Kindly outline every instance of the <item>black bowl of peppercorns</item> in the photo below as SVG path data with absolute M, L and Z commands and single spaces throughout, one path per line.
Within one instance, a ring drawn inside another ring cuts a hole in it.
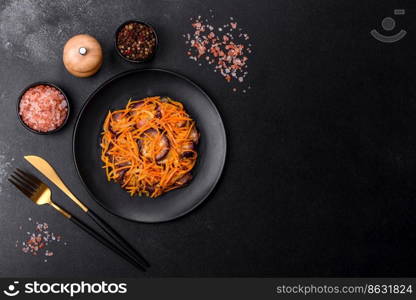
M 150 60 L 155 54 L 158 44 L 158 40 L 156 32 L 153 27 L 148 24 L 141 21 L 133 20 L 129 20 L 120 25 L 116 31 L 115 36 L 115 44 L 116 52 L 124 59 L 130 62 L 139 63 Z

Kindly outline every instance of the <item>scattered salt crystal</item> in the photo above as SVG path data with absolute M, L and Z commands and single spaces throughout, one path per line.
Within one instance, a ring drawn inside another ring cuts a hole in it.
M 22 247 L 21 249 L 23 253 L 29 253 L 33 255 L 33 256 L 37 256 L 40 251 L 44 251 L 44 256 L 53 256 L 54 252 L 50 251 L 47 247 L 51 244 L 51 242 L 55 243 L 59 243 L 62 239 L 61 235 L 56 235 L 52 232 L 48 232 L 49 225 L 44 222 L 41 223 L 37 222 L 35 227 L 34 232 L 26 232 L 28 237 L 26 242 L 22 241 Z M 16 248 L 18 245 L 19 241 L 16 239 Z M 29 221 L 32 221 L 32 218 L 28 218 Z M 19 226 L 19 229 L 22 229 L 22 226 Z M 67 244 L 65 241 L 64 243 L 65 247 Z M 46 258 L 43 262 L 47 262 Z
M 232 31 L 235 29 L 242 31 L 234 17 L 229 17 L 230 21 L 220 26 L 215 30 L 213 26 L 208 23 L 208 19 L 199 17 L 191 24 L 194 29 L 193 33 L 182 34 L 185 39 L 185 45 L 190 43 L 190 47 L 187 51 L 187 54 L 190 59 L 197 62 L 200 67 L 204 61 L 209 65 L 213 65 L 213 71 L 222 75 L 227 82 L 235 80 L 242 83 L 249 72 L 242 72 L 248 68 L 248 58 L 246 53 L 251 54 L 251 49 L 247 45 L 245 41 L 249 39 L 249 35 L 243 32 L 239 33 L 237 38 L 233 36 Z

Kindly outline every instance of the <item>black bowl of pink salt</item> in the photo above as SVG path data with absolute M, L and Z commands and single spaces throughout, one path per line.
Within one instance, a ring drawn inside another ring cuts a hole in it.
M 124 59 L 130 62 L 139 63 L 148 61 L 154 57 L 158 44 L 158 40 L 156 32 L 153 27 L 146 23 L 135 20 L 131 20 L 125 22 L 118 27 L 115 34 L 115 44 L 116 52 Z
M 52 134 L 62 129 L 67 122 L 70 111 L 69 101 L 64 92 L 54 84 L 45 82 L 36 82 L 25 88 L 18 98 L 17 109 L 18 117 L 23 127 L 34 133 L 41 134 Z

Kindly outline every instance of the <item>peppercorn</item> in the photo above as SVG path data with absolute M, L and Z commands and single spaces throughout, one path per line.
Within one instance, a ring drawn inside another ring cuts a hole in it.
M 138 61 L 142 61 L 146 60 L 151 57 L 154 53 L 156 48 L 156 36 L 154 30 L 150 26 L 140 23 L 136 22 L 132 22 L 123 26 L 120 30 L 117 35 L 117 47 L 122 55 L 126 58 L 130 60 Z

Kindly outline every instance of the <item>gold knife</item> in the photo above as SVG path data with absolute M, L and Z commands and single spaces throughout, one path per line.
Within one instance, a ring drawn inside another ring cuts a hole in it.
M 38 156 L 31 155 L 23 157 L 31 164 L 41 173 L 51 181 L 59 188 L 74 202 L 85 212 L 88 212 L 88 208 L 79 200 L 72 193 L 67 187 L 50 164 L 45 160 Z

